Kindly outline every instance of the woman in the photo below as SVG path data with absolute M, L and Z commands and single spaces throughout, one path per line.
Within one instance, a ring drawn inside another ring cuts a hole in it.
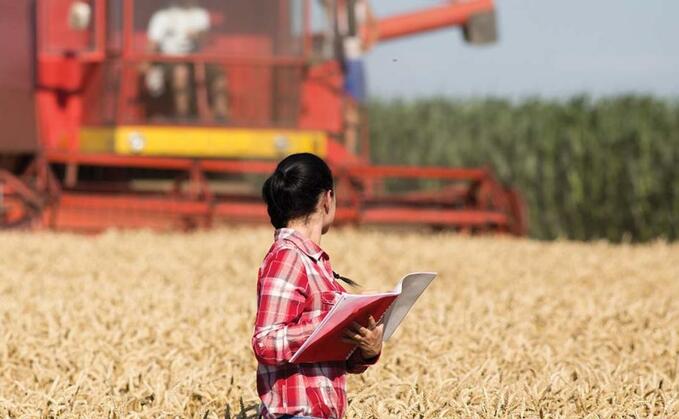
M 259 270 L 257 287 L 258 301 L 256 321 L 252 344 L 258 362 L 257 383 L 263 418 L 342 418 L 346 409 L 346 373 L 361 373 L 378 360 L 382 343 L 382 325 L 377 326 L 372 318 L 366 328 L 355 324 L 343 334 L 346 340 L 357 345 L 357 349 L 347 361 L 292 364 L 289 360 L 331 308 L 344 289 L 337 279 L 355 285 L 352 281 L 335 274 L 330 265 L 329 256 L 320 248 L 321 236 L 327 232 L 334 219 L 336 202 L 331 171 L 323 160 L 311 153 L 293 154 L 281 161 L 274 172 L 264 183 L 263 193 L 272 225 L 276 228 L 274 241 Z

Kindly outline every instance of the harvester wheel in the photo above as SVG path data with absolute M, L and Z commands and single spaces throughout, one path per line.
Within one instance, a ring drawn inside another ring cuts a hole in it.
M 29 227 L 40 217 L 44 205 L 44 201 L 39 194 L 34 191 L 31 187 L 10 173 L 4 170 L 0 170 L 0 229 L 19 228 Z
M 21 200 L 14 197 L 4 197 L 0 209 L 0 229 L 23 228 L 30 227 L 35 219 L 39 216 L 39 212 L 25 205 L 26 203 Z

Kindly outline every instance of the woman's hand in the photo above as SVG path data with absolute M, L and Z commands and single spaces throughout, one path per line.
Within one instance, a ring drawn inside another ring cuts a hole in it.
M 358 345 L 362 356 L 365 359 L 370 359 L 380 354 L 382 348 L 383 328 L 383 324 L 377 325 L 373 317 L 371 315 L 368 321 L 368 326 L 364 327 L 355 322 L 348 328 L 344 332 L 342 341 L 344 342 Z

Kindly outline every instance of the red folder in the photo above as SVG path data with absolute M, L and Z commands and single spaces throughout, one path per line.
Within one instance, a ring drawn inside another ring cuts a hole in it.
M 338 361 L 343 361 L 349 358 L 357 346 L 353 344 L 342 342 L 343 333 L 354 321 L 366 327 L 371 314 L 375 320 L 384 322 L 384 338 L 385 342 L 393 333 L 414 303 L 435 276 L 435 273 L 414 273 L 408 275 L 401 280 L 394 291 L 386 293 L 362 295 L 343 293 L 330 311 L 291 359 L 291 363 L 304 363 Z

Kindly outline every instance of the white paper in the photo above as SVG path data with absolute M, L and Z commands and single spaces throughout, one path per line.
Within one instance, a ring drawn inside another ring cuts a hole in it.
M 383 320 L 384 326 L 383 337 L 383 341 L 387 341 L 391 337 L 415 302 L 436 276 L 436 273 L 430 272 L 423 272 L 419 273 L 412 273 L 405 276 L 399 283 L 393 292 L 400 294 L 384 315 Z

